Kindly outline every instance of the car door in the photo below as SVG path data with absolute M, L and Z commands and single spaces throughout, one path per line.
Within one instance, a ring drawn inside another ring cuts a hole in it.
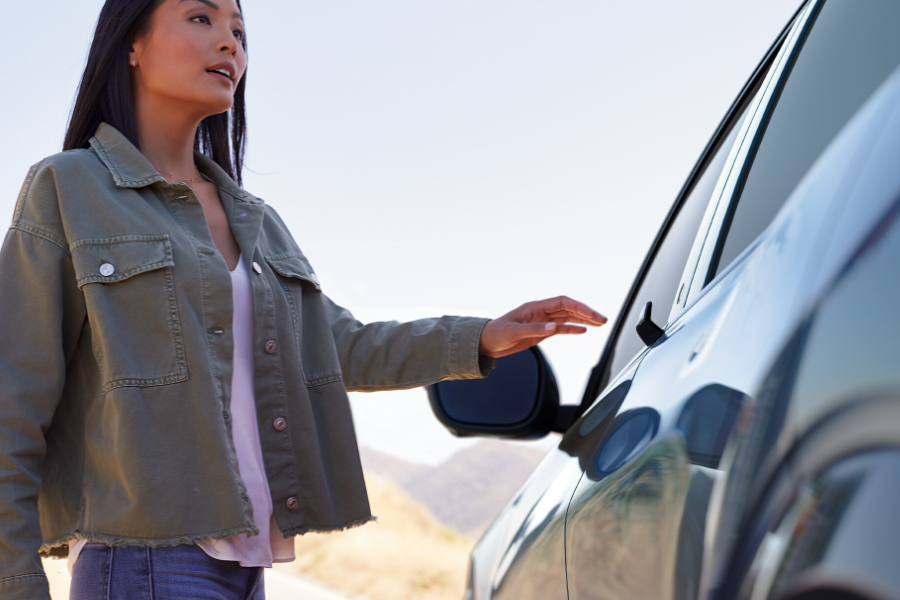
M 804 178 L 830 143 L 891 68 L 888 60 L 865 77 L 866 83 L 849 94 L 847 83 L 860 69 L 838 68 L 829 51 L 839 38 L 850 44 L 843 30 L 859 3 L 832 0 L 808 2 L 800 11 L 749 106 L 727 163 L 718 181 L 672 305 L 670 319 L 651 343 L 616 414 L 592 455 L 568 508 L 565 538 L 569 597 L 573 600 L 608 598 L 695 598 L 698 590 L 710 493 L 721 474 L 718 463 L 735 419 L 763 380 L 774 357 L 802 315 L 827 245 L 832 226 L 823 219 L 839 197 L 820 193 Z
M 596 484 L 631 458 L 628 452 L 655 437 L 660 427 L 660 413 L 652 408 L 634 409 L 635 380 L 642 377 L 645 362 L 653 353 L 635 327 L 644 306 L 661 307 L 651 312 L 651 318 L 664 324 L 675 311 L 674 299 L 679 291 L 684 272 L 690 272 L 699 257 L 696 240 L 703 237 L 712 215 L 710 206 L 734 158 L 744 126 L 771 63 L 770 59 L 747 87 L 726 118 L 694 178 L 632 299 L 632 303 L 618 324 L 621 338 L 613 350 L 612 369 L 630 359 L 631 377 L 612 382 L 563 437 L 559 447 L 579 456 L 583 471 L 568 509 L 565 538 L 566 564 L 569 598 L 616 597 L 626 589 L 635 591 L 634 597 L 657 597 L 649 584 L 654 579 L 641 572 L 628 573 L 624 566 L 664 562 L 649 555 L 662 546 L 655 543 L 656 531 L 631 527 L 627 534 L 618 527 L 632 521 L 626 514 L 628 502 L 611 502 Z M 733 412 L 741 401 L 731 390 L 712 388 L 697 396 L 692 405 L 697 415 L 704 415 L 704 408 L 726 406 Z M 651 488 L 660 487 L 639 475 L 634 481 L 628 473 L 624 486 L 639 496 L 657 493 Z M 674 469 L 659 457 L 653 467 L 661 476 Z M 672 510 L 677 508 L 671 500 L 662 504 Z M 604 596 L 594 595 L 593 590 L 604 590 Z M 624 484 L 616 479 L 617 489 Z M 648 497 L 643 502 L 653 504 Z
M 758 102 L 758 94 L 791 28 L 787 27 L 746 85 L 716 132 L 678 198 L 641 270 L 613 332 L 612 340 L 594 371 L 585 392 L 584 402 L 589 407 L 567 431 L 560 443 L 558 452 L 577 458 L 581 476 L 574 488 L 583 492 L 587 481 L 596 477 L 597 465 L 614 471 L 621 458 L 619 442 L 605 443 L 611 430 L 618 427 L 620 434 L 640 437 L 659 426 L 658 414 L 653 410 L 633 411 L 629 427 L 619 427 L 621 409 L 630 402 L 635 376 L 640 377 L 644 362 L 649 357 L 647 345 L 634 326 L 647 303 L 657 307 L 655 318 L 663 323 L 679 308 L 674 302 L 685 274 L 691 272 L 699 257 L 698 239 L 703 240 L 712 218 L 715 201 L 734 161 L 748 119 Z M 590 563 L 607 550 L 615 554 L 613 545 L 626 550 L 631 547 L 642 553 L 654 546 L 645 539 L 641 544 L 624 543 L 618 536 L 607 549 L 594 546 L 595 541 L 605 544 L 604 534 L 576 539 L 573 545 L 570 525 L 566 523 L 564 541 L 569 598 L 572 594 L 573 566 L 580 569 L 576 577 L 594 581 L 598 572 Z M 740 394 L 722 387 L 710 386 L 689 403 L 682 425 L 688 428 L 690 419 L 706 418 L 722 406 L 727 410 L 718 415 L 719 420 L 732 418 L 741 402 Z M 722 444 L 721 440 L 707 440 L 706 457 L 698 458 L 713 466 L 715 450 Z M 606 524 L 616 522 L 614 518 L 602 525 L 595 521 L 584 525 L 592 531 L 603 530 Z M 589 509 L 579 516 L 591 519 L 599 514 Z M 603 446 L 611 451 L 598 459 L 596 450 Z M 610 572 L 617 573 L 616 561 L 621 561 L 621 556 L 609 564 Z M 608 383 L 604 381 L 607 372 L 616 375 Z M 573 549 L 580 553 L 573 562 Z
M 624 398 L 646 352 L 645 344 L 630 324 L 646 301 L 670 308 L 710 199 L 739 131 L 736 125 L 744 118 L 749 101 L 758 86 L 758 80 L 752 79 L 745 92 L 729 113 L 692 174 L 662 227 L 633 285 L 601 358 L 590 377 L 582 404 L 589 407 L 565 433 L 558 447 L 547 454 L 518 492 L 503 509 L 473 550 L 469 576 L 469 586 L 472 600 L 567 600 L 565 544 L 564 540 L 566 511 L 573 492 L 582 476 L 592 453 Z
M 771 566 L 787 556 L 773 550 L 774 537 L 761 544 L 772 519 L 791 518 L 771 508 L 803 490 L 796 488 L 784 493 L 795 481 L 820 475 L 827 461 L 810 469 L 808 457 L 846 457 L 864 447 L 889 447 L 878 433 L 893 417 L 873 418 L 856 438 L 849 427 L 835 424 L 854 421 L 855 415 L 869 409 L 867 390 L 887 391 L 896 388 L 895 313 L 896 268 L 887 267 L 897 254 L 884 255 L 884 241 L 898 213 L 897 114 L 900 67 L 900 39 L 896 35 L 896 23 L 900 22 L 900 4 L 886 0 L 855 3 L 829 0 L 819 5 L 815 25 L 794 70 L 801 77 L 784 88 L 787 101 L 777 108 L 768 129 L 777 132 L 770 144 L 782 157 L 762 163 L 758 181 L 776 187 L 793 161 L 801 167 L 820 146 L 828 145 L 797 191 L 805 195 L 834 198 L 824 219 L 828 244 L 816 257 L 817 266 L 803 285 L 814 297 L 808 313 L 774 364 L 758 401 L 748 408 L 744 424 L 731 441 L 730 464 L 709 522 L 713 535 L 707 536 L 702 596 L 736 597 L 742 571 L 755 559 Z M 873 515 L 877 535 L 857 527 L 858 536 L 885 537 L 892 522 Z M 752 592 L 752 597 L 767 597 L 777 567 L 773 567 Z M 875 544 L 854 551 L 856 565 L 864 564 L 870 555 L 885 550 Z M 811 527 L 804 536 L 818 538 L 804 550 L 822 552 L 827 540 Z M 792 568 L 812 566 L 792 553 Z M 839 520 L 832 515 L 820 521 L 835 525 Z M 785 571 L 778 571 L 782 583 L 790 579 Z M 852 440 L 858 447 L 849 452 L 846 440 Z M 883 267 L 871 270 L 879 260 Z

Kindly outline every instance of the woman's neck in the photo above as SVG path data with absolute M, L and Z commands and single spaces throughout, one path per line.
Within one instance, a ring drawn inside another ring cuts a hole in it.
M 198 172 L 193 155 L 194 142 L 197 130 L 202 118 L 195 115 L 185 115 L 183 111 L 174 110 L 165 106 L 154 106 L 152 101 L 145 97 L 143 102 L 135 102 L 135 107 L 140 151 L 156 169 L 164 170 L 175 178 L 185 179 L 197 176 Z

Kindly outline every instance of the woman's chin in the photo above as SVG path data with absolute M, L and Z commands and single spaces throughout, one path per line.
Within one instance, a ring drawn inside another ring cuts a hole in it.
M 233 107 L 233 96 L 228 101 L 210 102 L 206 104 L 205 109 L 206 116 L 211 116 L 228 112 Z

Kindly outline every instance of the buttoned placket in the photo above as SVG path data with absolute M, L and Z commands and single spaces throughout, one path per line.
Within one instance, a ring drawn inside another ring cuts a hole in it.
M 239 472 L 236 450 L 234 446 L 231 430 L 232 425 L 229 393 L 233 364 L 234 339 L 231 330 L 233 303 L 231 292 L 231 280 L 227 264 L 215 245 L 202 206 L 193 190 L 186 183 L 162 181 L 161 186 L 171 212 L 195 248 L 201 271 L 201 291 L 203 299 L 203 315 L 218 401 L 221 408 L 223 430 L 229 451 L 232 455 L 230 462 L 233 483 L 241 499 L 246 525 L 254 525 L 252 506 L 248 491 Z
M 299 483 L 294 466 L 293 446 L 287 428 L 287 403 L 283 386 L 282 367 L 276 332 L 274 290 L 264 275 L 260 264 L 263 260 L 256 247 L 265 209 L 261 202 L 252 202 L 250 195 L 235 195 L 219 186 L 220 197 L 233 234 L 244 259 L 250 262 L 253 275 L 250 279 L 253 305 L 254 389 L 258 421 L 271 423 L 272 427 L 261 428 L 266 434 L 259 437 L 276 518 L 284 529 L 302 525 L 302 514 L 298 499 Z M 183 227 L 189 219 L 193 224 L 185 228 L 198 245 L 198 253 L 204 266 L 203 279 L 212 279 L 230 292 L 231 281 L 227 265 L 215 246 L 201 206 L 193 191 L 185 184 L 168 184 L 180 187 L 172 202 L 173 211 L 180 215 Z M 229 401 L 221 390 L 230 388 L 230 361 L 226 378 L 217 378 L 230 448 L 235 451 L 231 439 Z M 211 349 L 217 346 L 227 347 L 229 361 L 233 352 L 233 337 L 216 327 L 209 332 L 228 344 L 217 344 L 210 339 Z M 230 294 L 220 292 L 228 301 L 229 311 L 233 309 Z M 214 365 L 227 357 L 214 356 Z M 216 321 L 223 324 L 224 319 L 217 315 Z M 284 510 L 291 515 L 278 515 Z

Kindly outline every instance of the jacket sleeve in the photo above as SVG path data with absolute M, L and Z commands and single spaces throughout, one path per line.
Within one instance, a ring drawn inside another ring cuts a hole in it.
M 74 349 L 85 319 L 84 303 L 75 282 L 74 270 L 59 221 L 53 168 L 41 168 L 38 162 L 29 172 L 16 205 L 12 223 L 0 248 L 0 374 L 0 598 L 7 600 L 49 600 L 49 588 L 38 551 L 43 542 L 37 500 L 40 489 L 42 464 L 46 449 L 45 433 L 50 425 L 63 391 L 67 362 Z
M 423 386 L 449 379 L 472 379 L 486 377 L 496 365 L 496 359 L 479 354 L 481 331 L 490 319 L 473 317 L 447 316 L 414 320 L 409 322 L 385 321 L 364 324 L 354 318 L 350 311 L 336 304 L 323 294 L 323 298 L 337 349 L 345 386 L 348 391 L 373 391 L 405 389 Z

